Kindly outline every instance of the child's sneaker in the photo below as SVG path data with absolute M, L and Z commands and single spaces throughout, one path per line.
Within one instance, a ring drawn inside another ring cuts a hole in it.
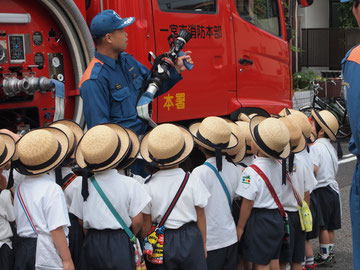
M 333 260 L 334 258 L 329 255 L 325 260 L 321 255 L 322 254 L 316 254 L 318 255 L 314 257 L 314 261 L 315 260 L 317 266 L 320 267 L 332 267 L 334 263 Z
M 332 260 L 334 264 L 336 263 L 336 259 L 335 258 L 334 253 L 332 253 L 328 256 L 332 257 Z
M 316 263 L 311 264 L 313 265 L 305 265 L 305 268 L 304 266 L 303 270 L 307 270 L 316 269 Z

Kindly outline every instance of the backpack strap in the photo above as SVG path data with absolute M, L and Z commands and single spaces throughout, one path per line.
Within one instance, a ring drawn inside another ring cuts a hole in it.
M 31 227 L 36 235 L 38 235 L 38 232 L 32 219 L 30 213 L 27 208 L 20 191 L 20 187 L 21 185 L 20 183 L 17 189 L 17 197 L 20 204 Z
M 217 177 L 224 191 L 228 201 L 229 207 L 230 205 L 230 210 L 232 210 L 232 202 L 230 194 L 226 185 L 223 179 L 217 169 L 211 164 L 207 162 L 206 162 L 203 164 L 209 167 L 209 168 L 213 170 Z
M 130 229 L 123 220 L 117 211 L 103 191 L 96 180 L 94 176 L 91 176 L 90 178 L 91 182 L 105 203 L 108 208 L 116 219 L 125 231 L 129 237 L 131 242 L 136 244 L 136 238 L 135 236 Z
M 187 172 L 176 194 L 168 208 L 161 220 L 157 226 L 159 228 L 160 228 L 164 225 L 166 221 L 176 204 L 186 185 L 188 181 L 190 174 L 191 173 Z
M 296 188 L 295 188 L 288 172 L 286 172 L 286 175 L 289 182 L 292 188 L 293 193 L 298 205 L 301 207 L 303 203 L 302 202 L 301 196 L 300 195 Z M 276 160 L 279 162 L 280 165 L 282 163 L 278 160 Z
M 286 218 L 287 216 L 287 215 L 276 193 L 268 178 L 265 174 L 259 167 L 254 164 L 253 164 L 249 166 L 256 172 L 257 172 L 259 176 L 263 179 L 267 186 L 274 200 L 277 205 L 280 212 L 283 218 Z
M 63 178 L 62 190 L 65 191 L 65 190 L 72 182 L 73 181 L 77 178 L 77 175 L 73 173 L 70 173 Z

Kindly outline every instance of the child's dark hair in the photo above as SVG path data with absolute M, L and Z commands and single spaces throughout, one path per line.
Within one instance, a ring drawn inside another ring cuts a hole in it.
M 354 0 L 354 5 L 356 9 L 359 5 L 360 3 L 360 0 Z
M 317 122 L 316 120 L 315 123 L 316 133 L 318 134 L 322 128 Z M 325 138 L 329 138 L 329 137 L 326 132 L 324 132 L 324 136 Z

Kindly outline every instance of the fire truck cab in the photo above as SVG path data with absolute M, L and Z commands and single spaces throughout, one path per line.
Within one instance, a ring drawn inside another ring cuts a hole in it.
M 154 101 L 152 118 L 155 122 L 184 121 L 214 115 L 222 116 L 229 115 L 236 117 L 240 110 L 251 111 L 254 107 L 259 107 L 269 112 L 277 113 L 284 106 L 291 107 L 291 59 L 284 13 L 281 0 L 125 0 L 104 1 L 100 0 L 0 0 L 0 84 L 0 127 L 15 130 L 24 125 L 34 128 L 52 121 L 55 110 L 55 101 L 53 92 L 41 85 L 41 77 L 56 79 L 65 84 L 65 117 L 84 124 L 82 113 L 82 103 L 77 86 L 94 52 L 94 47 L 88 27 L 93 17 L 102 10 L 113 9 L 122 17 L 135 16 L 137 21 L 126 29 L 129 41 L 127 52 L 149 67 L 148 52 L 151 51 L 158 55 L 169 50 L 168 35 L 175 33 L 184 28 L 192 34 L 192 38 L 185 47 L 184 51 L 191 50 L 195 65 L 192 70 L 183 73 L 184 79 L 169 91 Z

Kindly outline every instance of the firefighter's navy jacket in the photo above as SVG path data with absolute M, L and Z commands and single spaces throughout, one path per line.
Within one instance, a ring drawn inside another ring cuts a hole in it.
M 352 132 L 352 136 L 350 140 L 349 147 L 350 152 L 357 156 L 357 162 L 353 177 L 349 200 L 352 229 L 353 247 L 353 254 L 360 254 L 360 44 L 349 51 L 342 62 L 342 68 L 344 79 L 346 104 Z M 353 256 L 353 260 L 354 270 L 360 270 L 360 256 Z
M 145 133 L 148 125 L 138 117 L 136 109 L 136 102 L 144 79 L 150 79 L 149 69 L 135 59 L 132 55 L 125 53 L 119 54 L 118 60 L 113 59 L 95 51 L 94 57 L 87 68 L 79 84 L 80 94 L 83 100 L 83 110 L 86 122 L 89 129 L 95 125 L 110 122 L 119 124 L 126 128 L 130 128 L 139 135 Z M 182 77 L 173 67 L 170 71 L 170 78 L 165 82 L 155 97 L 164 93 L 173 87 Z

